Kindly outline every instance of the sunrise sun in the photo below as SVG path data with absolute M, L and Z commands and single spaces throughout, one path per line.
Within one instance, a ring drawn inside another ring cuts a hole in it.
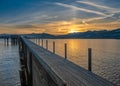
M 67 33 L 74 33 L 81 32 L 76 30 L 71 30 Z

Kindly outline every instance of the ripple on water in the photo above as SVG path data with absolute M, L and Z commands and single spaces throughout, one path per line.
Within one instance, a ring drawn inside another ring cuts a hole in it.
M 2 45 L 4 44 L 0 43 L 0 86 L 20 86 L 19 71 L 18 72 L 19 68 L 19 59 L 18 50 L 18 46 L 7 46 L 9 47 Z

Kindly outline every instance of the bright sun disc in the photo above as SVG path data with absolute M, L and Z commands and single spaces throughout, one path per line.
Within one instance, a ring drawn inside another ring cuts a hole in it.
M 76 33 L 80 31 L 71 30 L 71 31 L 68 32 L 70 33 Z

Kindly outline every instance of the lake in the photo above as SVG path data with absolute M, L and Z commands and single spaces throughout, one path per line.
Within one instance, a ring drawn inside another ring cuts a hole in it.
M 67 59 L 80 66 L 86 69 L 89 69 L 87 68 L 88 62 L 88 48 L 92 48 L 92 72 L 112 82 L 120 86 L 120 40 L 112 39 L 43 39 L 43 47 L 46 48 L 46 40 L 48 40 L 48 50 L 53 51 L 53 41 L 55 41 L 55 45 L 56 49 L 55 48 L 55 53 L 63 57 L 64 59 L 64 45 L 66 42 L 67 46 Z M 31 40 L 36 43 L 41 46 L 42 45 L 41 40 Z
M 92 72 L 120 86 L 120 40 L 112 39 L 44 39 L 43 42 L 43 47 L 46 48 L 46 40 L 48 40 L 48 50 L 53 51 L 53 41 L 55 41 L 56 49 L 55 48 L 55 53 L 63 57 L 64 59 L 64 45 L 66 42 L 67 46 L 67 60 L 71 61 L 76 64 L 86 69 L 87 69 L 88 61 L 88 48 L 92 48 Z M 0 38 L 0 86 L 20 86 L 19 73 L 19 59 L 18 46 L 11 46 L 9 42 L 9 46 L 4 45 L 4 40 L 1 40 Z M 41 46 L 41 40 L 40 40 L 36 42 L 38 43 L 37 44 Z M 35 40 L 31 40 L 34 41 L 35 43 Z
M 19 59 L 18 46 L 11 46 L 10 42 L 9 45 L 9 46 L 4 45 L 4 40 L 0 39 L 0 86 L 20 86 L 20 82 L 19 71 L 20 67 L 19 66 Z

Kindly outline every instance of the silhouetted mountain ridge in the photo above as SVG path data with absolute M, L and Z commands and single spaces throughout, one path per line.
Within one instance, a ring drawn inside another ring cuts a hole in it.
M 46 38 L 51 39 L 56 38 L 54 39 L 59 38 L 57 39 L 62 38 L 80 38 L 95 39 L 120 39 L 120 28 L 117 29 L 113 30 L 107 30 L 93 31 L 79 32 L 75 33 L 71 33 L 64 35 L 59 35 L 57 36 L 45 33 L 41 33 L 37 34 L 36 33 L 28 34 L 18 34 L 24 36 L 28 38 L 44 38 L 48 39 Z M 0 38 L 4 37 L 5 36 L 9 36 L 14 34 L 0 34 Z
M 39 34 L 31 33 L 33 34 L 28 34 L 22 35 L 28 38 L 55 38 L 55 36 L 50 34 L 44 33 Z
M 57 37 L 60 38 L 103 38 L 101 39 L 107 38 L 111 38 L 120 39 L 120 28 L 118 29 L 113 30 L 109 31 L 108 30 L 94 31 L 88 31 L 84 32 L 72 33 L 65 35 L 61 35 Z

